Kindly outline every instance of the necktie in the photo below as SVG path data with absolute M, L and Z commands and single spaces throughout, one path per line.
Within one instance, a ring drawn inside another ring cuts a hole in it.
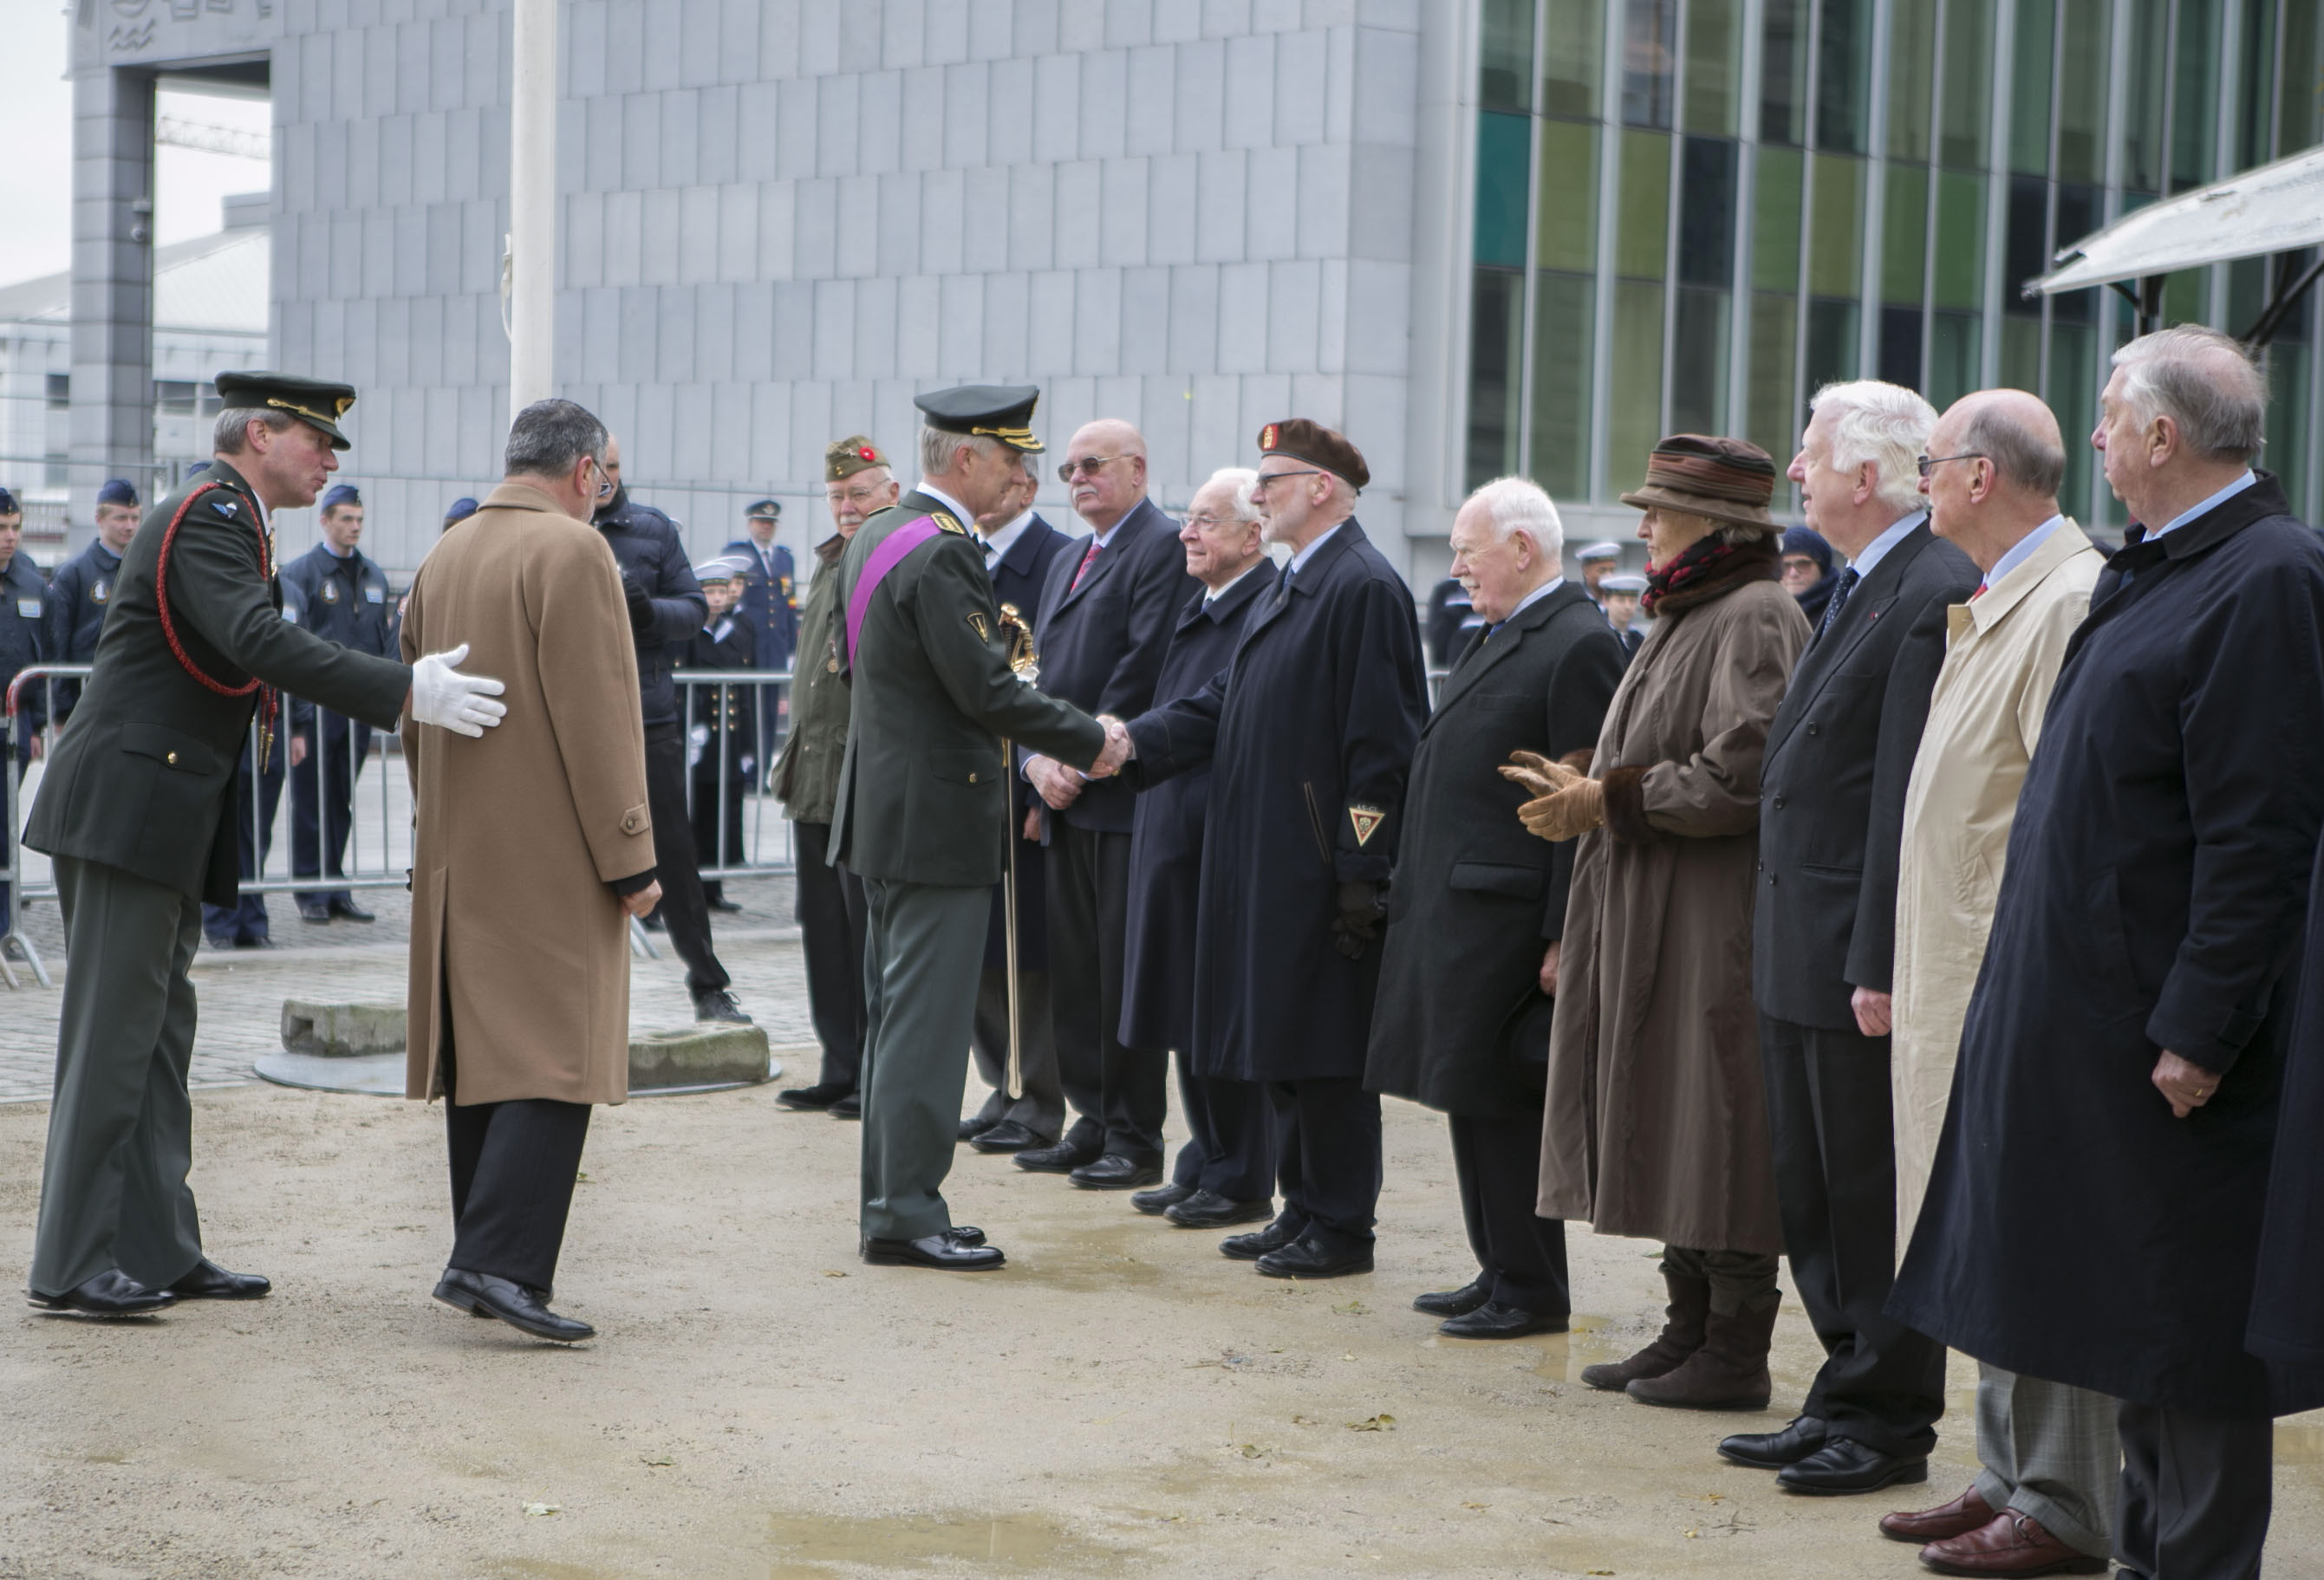
M 1069 594 L 1078 589 L 1100 551 L 1100 545 L 1093 535 L 1069 586 Z
M 1815 635 L 1815 639 L 1819 640 L 1834 626 L 1842 609 L 1858 579 L 1858 574 L 1853 566 L 1842 571 Z
M 1970 595 L 1969 602 L 1973 602 L 1984 595 L 1987 590 L 1987 584 L 1982 581 Z

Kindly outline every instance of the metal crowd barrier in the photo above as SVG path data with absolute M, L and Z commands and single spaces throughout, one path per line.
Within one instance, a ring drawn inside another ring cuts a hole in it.
M 790 671 L 680 669 L 675 672 L 687 758 L 687 792 L 689 817 L 695 816 L 706 788 L 715 795 L 718 841 L 708 849 L 696 838 L 696 864 L 702 877 L 711 879 L 790 874 L 797 859 L 790 819 L 767 789 L 774 760 L 788 735 Z M 737 744 L 742 729 L 711 728 L 711 721 L 724 721 L 737 703 L 750 725 L 748 739 Z

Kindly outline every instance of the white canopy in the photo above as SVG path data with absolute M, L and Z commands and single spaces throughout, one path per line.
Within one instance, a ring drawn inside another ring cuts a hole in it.
M 2051 294 L 2324 243 L 2324 146 L 2243 172 L 2227 180 L 2140 209 L 2060 252 L 2054 270 L 2026 285 L 2027 294 Z

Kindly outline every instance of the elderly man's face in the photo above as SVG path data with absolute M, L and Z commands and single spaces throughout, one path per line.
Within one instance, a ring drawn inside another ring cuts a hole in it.
M 842 480 L 826 483 L 826 497 L 835 527 L 844 538 L 851 538 L 870 515 L 892 504 L 899 498 L 900 487 L 885 466 L 872 466 Z
M 1822 579 L 1823 570 L 1812 556 L 1805 554 L 1786 554 L 1781 556 L 1781 583 L 1785 591 L 1796 596 L 1808 591 Z
M 1178 537 L 1185 548 L 1187 573 L 1216 591 L 1250 567 L 1262 551 L 1258 522 L 1240 519 L 1235 513 L 1233 487 L 1224 482 L 1208 483 L 1194 495 Z
M 1060 464 L 1076 514 L 1101 532 L 1108 529 L 1122 519 L 1146 495 L 1146 462 L 1134 429 L 1120 421 L 1102 420 L 1087 424 L 1075 432 Z
M 107 548 L 116 554 L 123 552 L 134 536 L 140 517 L 135 508 L 115 504 L 104 504 L 97 507 L 96 524 L 98 537 Z
M 2138 518 L 2153 473 L 2151 454 L 2155 435 L 2151 425 L 2142 425 L 2123 395 L 2127 372 L 2116 367 L 2101 394 L 2099 419 L 2091 436 L 2091 444 L 2102 455 L 2104 474 L 2113 493 Z
M 1626 592 L 1609 592 L 1603 594 L 1602 606 L 1609 622 L 1618 629 L 1627 629 L 1635 620 L 1639 608 L 1640 595 Z
M 1837 472 L 1831 466 L 1831 435 L 1823 411 L 1816 412 L 1804 430 L 1800 449 L 1785 474 L 1800 487 L 1805 524 L 1835 542 L 1835 530 L 1846 537 L 1845 512 L 1850 506 L 1858 480 L 1854 474 Z
M 1270 455 L 1260 460 L 1253 501 L 1261 520 L 1263 539 L 1269 543 L 1296 543 L 1330 496 L 1332 476 L 1293 457 Z
M 1488 621 L 1496 622 L 1508 618 L 1539 577 L 1540 556 L 1530 536 L 1521 529 L 1501 537 L 1493 526 L 1489 509 L 1482 501 L 1471 500 L 1457 512 L 1450 537 L 1453 556 L 1451 571 L 1469 593 L 1475 611 Z
M 1929 502 L 1932 532 L 1940 537 L 1959 537 L 1976 506 L 1974 492 L 1987 464 L 1982 458 L 1961 455 L 1961 433 L 1968 422 L 1942 418 L 1929 439 L 1927 454 L 1939 461 L 1920 479 L 1919 489 Z

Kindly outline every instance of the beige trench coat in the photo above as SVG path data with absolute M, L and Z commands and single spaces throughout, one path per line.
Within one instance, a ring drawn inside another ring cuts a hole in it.
M 1566 913 L 1547 1075 L 1538 1211 L 1543 1217 L 1591 1221 L 1598 1233 L 1655 1238 L 1687 1248 L 1777 1253 L 1782 1245 L 1749 978 L 1760 769 L 1768 728 L 1810 630 L 1794 600 L 1772 580 L 1753 579 L 1710 602 L 1662 617 L 1633 658 L 1608 712 L 1591 772 L 1608 785 L 1609 825 L 1581 838 Z
M 444 1094 L 440 1053 L 448 1037 L 456 1061 L 456 1098 L 462 1105 L 523 1098 L 618 1104 L 627 1098 L 629 970 L 626 918 L 608 885 L 653 867 L 635 652 L 614 556 L 595 528 L 561 514 L 543 492 L 503 482 L 476 514 L 446 532 L 426 557 L 414 581 L 401 632 L 404 660 L 469 643 L 463 669 L 504 682 L 505 719 L 475 739 L 406 721 L 401 735 L 416 815 L 408 1002 L 407 1097 L 428 1100 Z
M 2086 615 L 2104 556 L 2070 519 L 1976 600 L 1950 609 L 1948 644 L 1907 789 L 1898 885 L 1892 1005 L 1892 1082 L 1900 1260 L 1917 1219 L 1946 1109 L 1963 1024 L 1991 927 L 2015 809 L 2069 638 Z

